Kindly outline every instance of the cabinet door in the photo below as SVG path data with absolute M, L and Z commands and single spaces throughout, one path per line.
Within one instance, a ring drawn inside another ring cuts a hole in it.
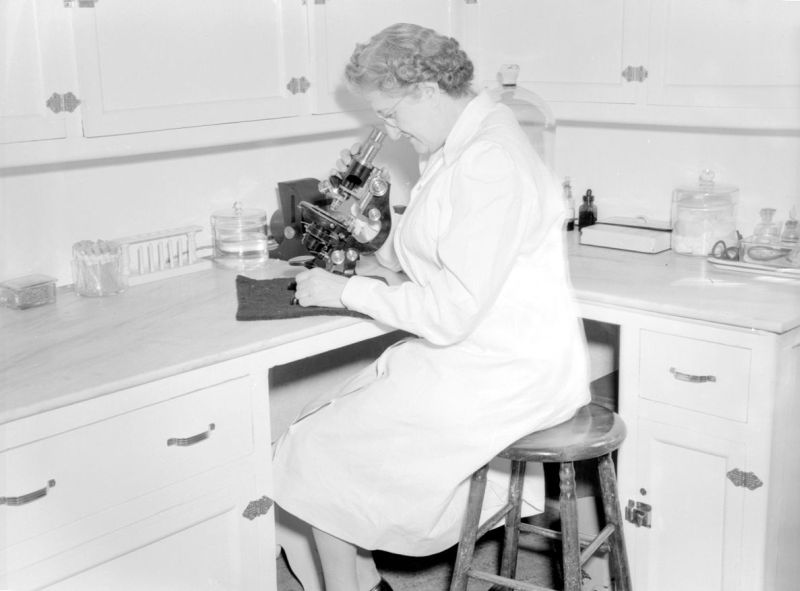
M 138 591 L 144 589 L 177 591 L 218 590 L 264 591 L 275 588 L 275 562 L 272 547 L 274 536 L 274 505 L 267 512 L 251 520 L 243 516 L 243 510 L 256 493 L 252 479 L 243 478 L 230 483 L 216 493 L 186 503 L 160 515 L 108 535 L 103 541 L 88 544 L 78 556 L 71 556 L 73 570 L 76 563 L 95 562 L 91 567 L 42 587 L 50 591 L 79 591 L 109 589 L 120 591 Z M 49 564 L 60 562 L 57 558 L 44 565 L 43 569 L 60 570 L 60 564 L 54 568 Z
M 651 527 L 629 527 L 625 532 L 635 550 L 634 573 L 635 587 L 652 591 L 731 591 L 740 588 L 740 577 L 744 513 L 747 508 L 745 495 L 762 494 L 734 485 L 726 474 L 735 469 L 745 470 L 746 450 L 743 444 L 690 430 L 646 420 L 639 420 L 637 424 L 638 455 L 635 488 L 640 495 L 632 501 L 651 505 Z
M 68 14 L 59 2 L 31 2 L 27 0 L 3 0 L 0 4 L 0 79 L 2 86 L 0 93 L 0 144 L 24 141 L 64 138 L 66 134 L 66 112 L 56 113 L 47 107 L 48 98 L 54 93 L 63 94 L 76 89 L 70 87 L 70 66 L 65 53 Z
M 74 12 L 76 50 L 81 91 L 84 134 L 90 137 L 257 120 L 295 115 L 305 107 L 305 95 L 291 93 L 286 83 L 303 74 L 305 25 L 303 21 L 304 9 L 299 2 L 258 0 L 175 2 L 156 0 L 139 0 L 135 2 L 100 2 L 92 9 L 79 9 Z
M 698 107 L 749 108 L 782 111 L 796 119 L 800 104 L 800 74 L 797 31 L 800 26 L 800 3 L 783 0 L 715 0 L 703 2 L 688 0 L 651 0 L 650 47 L 648 62 L 647 100 L 649 104 Z
M 588 0 L 481 0 L 470 4 L 465 9 L 466 18 L 465 47 L 476 60 L 477 80 L 488 86 L 497 86 L 497 73 L 501 65 L 511 63 L 520 65 L 519 84 L 534 91 L 548 101 L 602 102 L 631 103 L 636 101 L 642 85 L 626 82 L 622 75 L 628 56 L 638 54 L 642 34 L 630 25 L 641 10 L 638 0 L 607 0 L 600 2 Z
M 312 54 L 314 68 L 312 80 L 314 113 L 329 113 L 365 108 L 365 104 L 347 90 L 344 84 L 344 69 L 357 43 L 366 42 L 371 36 L 387 26 L 399 22 L 408 22 L 430 27 L 442 33 L 452 34 L 452 26 L 450 18 L 450 0 L 371 0 L 367 2 L 360 0 L 332 0 L 328 2 L 315 2 L 309 13 Z

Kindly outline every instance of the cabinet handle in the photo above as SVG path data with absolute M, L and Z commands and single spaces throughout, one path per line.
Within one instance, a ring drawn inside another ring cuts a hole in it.
M 688 374 L 677 371 L 674 367 L 671 367 L 669 371 L 673 376 L 676 380 L 694 383 L 716 382 L 716 377 L 712 375 L 701 376 Z
M 628 82 L 642 82 L 648 77 L 649 73 L 644 66 L 627 66 L 621 73 L 622 77 Z
M 212 432 L 215 428 L 215 424 L 213 423 L 209 425 L 208 430 L 192 436 L 184 438 L 169 438 L 167 441 L 167 446 L 176 446 L 180 447 L 191 446 L 209 438 Z
M 24 505 L 47 495 L 48 489 L 54 487 L 56 483 L 54 479 L 50 479 L 45 487 L 24 495 L 16 497 L 0 497 L 0 505 L 17 506 Z

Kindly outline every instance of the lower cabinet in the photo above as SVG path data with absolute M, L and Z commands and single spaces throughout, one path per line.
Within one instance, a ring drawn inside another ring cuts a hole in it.
M 275 587 L 274 514 L 271 479 L 267 368 L 262 359 L 241 358 L 110 394 L 0 426 L 0 463 L 5 469 L 0 486 L 0 588 L 18 591 L 41 589 L 64 591 L 123 590 L 261 590 Z
M 620 411 L 628 427 L 628 437 L 620 455 L 621 504 L 626 518 L 626 533 L 635 588 L 650 591 L 781 591 L 795 588 L 800 572 L 796 559 L 799 549 L 800 511 L 795 500 L 800 473 L 796 453 L 800 440 L 795 424 L 800 411 L 800 331 L 781 334 L 638 314 L 622 328 L 621 347 Z
M 746 463 L 745 445 L 704 433 L 646 420 L 637 423 L 638 445 L 636 462 L 638 495 L 629 501 L 628 515 L 639 513 L 642 521 L 630 540 L 637 549 L 636 564 L 638 588 L 654 591 L 680 589 L 686 591 L 730 590 L 739 588 L 745 499 L 746 494 L 762 495 L 735 486 L 725 475 Z

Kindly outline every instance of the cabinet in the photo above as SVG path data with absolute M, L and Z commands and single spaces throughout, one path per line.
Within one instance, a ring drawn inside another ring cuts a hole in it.
M 449 33 L 453 26 L 452 0 L 378 0 L 367 3 L 345 0 L 327 3 L 296 0 L 172 3 L 149 0 L 133 3 L 96 2 L 40 3 L 10 0 L 2 4 L 3 58 L 0 67 L 11 91 L 0 98 L 0 165 L 7 166 L 209 146 L 354 128 L 361 124 L 351 112 L 365 107 L 343 87 L 343 68 L 355 45 L 390 23 L 400 21 L 419 22 Z M 54 92 L 57 100 L 47 104 Z
M 800 128 L 800 65 L 796 45 L 796 32 L 800 22 L 800 3 L 780 0 L 716 0 L 700 4 L 686 0 L 609 0 L 604 2 L 541 0 L 481 0 L 467 5 L 466 42 L 478 59 L 480 80 L 489 85 L 496 84 L 494 74 L 502 63 L 518 63 L 521 67 L 520 83 L 548 99 L 558 119 L 607 122 L 759 128 Z
M 317 2 L 309 12 L 313 77 L 316 90 L 312 95 L 314 101 L 313 110 L 316 114 L 366 108 L 363 102 L 348 92 L 344 85 L 344 69 L 357 43 L 363 43 L 371 36 L 387 26 L 399 22 L 409 22 L 432 28 L 443 33 L 454 34 L 450 0 L 374 0 L 367 2 L 356 0 L 336 0 L 329 2 Z
M 797 332 L 781 335 L 649 316 L 623 326 L 620 395 L 620 408 L 630 432 L 620 464 L 621 501 L 627 517 L 626 530 L 635 587 L 654 591 L 680 589 L 709 591 L 791 589 L 798 570 L 793 560 L 776 548 L 773 540 L 790 536 L 800 517 L 798 509 L 791 507 L 794 484 L 800 476 L 796 458 L 788 450 L 798 440 L 785 417 L 797 414 L 797 365 L 800 360 L 800 337 Z
M 84 134 L 88 137 L 267 119 L 297 115 L 303 108 L 302 97 L 286 88 L 288 83 L 305 72 L 306 62 L 302 49 L 305 45 L 304 12 L 300 2 L 251 0 L 232 2 L 165 3 L 158 0 L 143 0 L 133 3 L 98 2 L 93 8 L 72 9 L 76 57 Z
M 64 139 L 68 133 L 64 116 L 56 117 L 47 107 L 47 99 L 54 93 L 66 93 L 70 87 L 71 79 L 69 61 L 65 59 L 62 50 L 68 43 L 68 23 L 59 17 L 63 11 L 58 2 L 27 2 L 19 0 L 8 0 L 0 4 L 0 78 L 3 82 L 3 90 L 0 94 L 0 144 L 32 140 Z
M 260 589 L 265 581 L 274 580 L 274 508 L 270 500 L 269 441 L 266 368 L 247 357 L 189 372 L 4 425 L 0 434 L 0 460 L 4 466 L 0 508 L 0 587 L 18 589 L 46 588 L 55 590 L 120 588 L 219 589 Z

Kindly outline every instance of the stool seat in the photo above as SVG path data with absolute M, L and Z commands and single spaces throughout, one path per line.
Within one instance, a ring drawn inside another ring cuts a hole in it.
M 498 454 L 505 459 L 548 463 L 572 462 L 596 458 L 617 449 L 626 437 L 626 426 L 616 413 L 596 404 L 590 404 L 583 407 L 569 420 L 548 429 L 532 433 L 523 437 Z
M 530 591 L 543 591 L 542 587 L 515 579 L 520 533 L 534 534 L 561 541 L 564 591 L 581 591 L 583 565 L 598 551 L 608 552 L 611 587 L 614 591 L 631 591 L 631 583 L 623 532 L 623 522 L 619 505 L 613 454 L 624 441 L 626 434 L 625 422 L 615 413 L 594 403 L 581 407 L 571 419 L 551 428 L 527 435 L 501 451 L 498 456 L 512 461 L 507 504 L 484 522 L 480 521 L 489 465 L 485 465 L 474 472 L 471 478 L 466 514 L 462 527 L 450 591 L 466 591 L 469 578 L 478 579 L 495 585 L 494 589 Z M 552 463 L 559 465 L 559 512 L 561 527 L 557 530 L 521 521 L 522 492 L 527 462 Z M 593 538 L 579 533 L 574 462 L 593 459 L 596 463 L 605 522 L 603 528 Z M 506 521 L 500 575 L 482 571 L 474 567 L 473 558 L 476 541 L 502 520 Z

